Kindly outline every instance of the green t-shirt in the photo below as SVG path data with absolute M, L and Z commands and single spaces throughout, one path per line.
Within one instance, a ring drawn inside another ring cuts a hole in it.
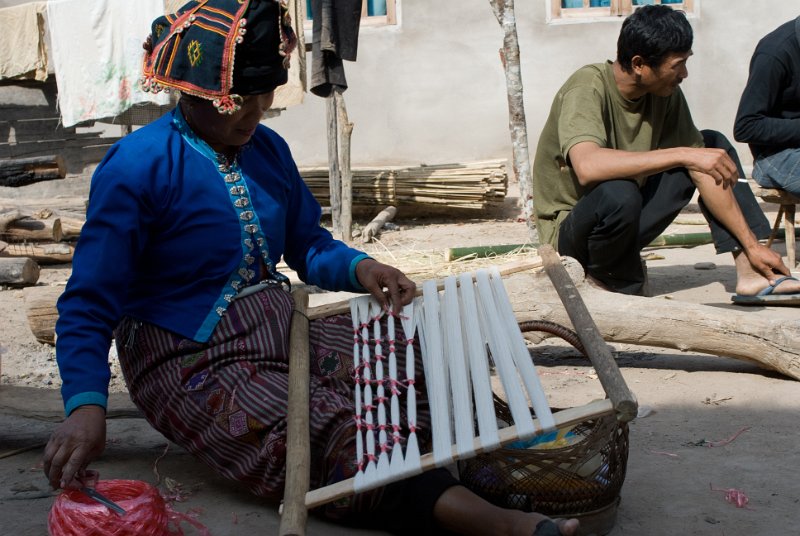
M 538 142 L 533 169 L 533 198 L 540 243 L 549 243 L 556 247 L 559 227 L 577 201 L 591 188 L 580 185 L 567 157 L 569 150 L 578 142 L 591 141 L 605 148 L 641 152 L 674 147 L 703 147 L 703 137 L 693 123 L 689 108 L 679 87 L 668 98 L 648 94 L 636 100 L 628 100 L 621 95 L 614 79 L 612 61 L 604 63 L 584 66 L 573 74 L 556 94 L 549 115 Z M 645 177 L 638 180 L 642 185 Z

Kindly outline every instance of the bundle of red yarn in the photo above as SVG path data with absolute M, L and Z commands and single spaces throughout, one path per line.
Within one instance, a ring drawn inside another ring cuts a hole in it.
M 119 505 L 126 511 L 125 515 L 119 515 L 78 490 L 65 490 L 56 498 L 48 517 L 48 530 L 50 536 L 180 536 L 184 534 L 179 525 L 180 520 L 185 520 L 187 516 L 175 513 L 164 500 L 157 489 L 146 482 L 134 480 L 106 480 L 97 482 L 95 490 Z

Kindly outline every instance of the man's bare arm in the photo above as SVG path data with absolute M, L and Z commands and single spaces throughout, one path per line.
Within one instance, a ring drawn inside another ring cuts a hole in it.
M 624 178 L 637 178 L 649 176 L 673 168 L 684 167 L 692 171 L 703 173 L 711 177 L 717 182 L 732 185 L 738 180 L 738 173 L 734 162 L 723 149 L 681 147 L 642 152 L 635 152 L 604 148 L 593 142 L 580 142 L 569 150 L 569 159 L 580 183 L 585 186 L 601 181 Z

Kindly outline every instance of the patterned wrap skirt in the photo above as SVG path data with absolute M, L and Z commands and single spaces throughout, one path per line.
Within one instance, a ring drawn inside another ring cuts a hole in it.
M 286 457 L 289 342 L 289 331 L 293 305 L 291 295 L 281 287 L 271 287 L 233 301 L 207 343 L 198 343 L 148 323 L 125 317 L 114 333 L 120 362 L 131 397 L 154 428 L 210 466 L 216 473 L 238 482 L 257 495 L 277 501 L 283 496 Z M 357 471 L 354 396 L 353 326 L 349 313 L 310 321 L 310 424 L 312 489 L 353 477 Z M 432 506 L 444 490 L 458 482 L 445 470 L 435 470 L 405 481 L 331 503 L 322 508 L 326 518 L 362 525 L 378 526 L 394 532 L 426 533 L 432 527 Z M 418 432 L 423 443 L 430 440 L 430 419 L 424 385 L 418 380 Z M 421 353 L 417 347 L 417 371 L 422 371 Z M 392 515 L 398 506 L 405 516 Z M 413 511 L 418 519 L 411 521 L 407 515 Z M 400 331 L 397 340 L 405 339 Z

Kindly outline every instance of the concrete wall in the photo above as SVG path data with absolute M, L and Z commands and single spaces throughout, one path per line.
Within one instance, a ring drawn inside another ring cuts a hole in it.
M 349 115 L 355 126 L 352 139 L 352 165 L 437 163 L 511 157 L 505 81 L 498 55 L 503 35 L 487 0 L 400 0 L 400 21 L 397 27 L 367 28 L 361 29 L 358 62 L 345 64 L 349 87 L 345 94 Z M 700 12 L 690 20 L 695 32 L 694 55 L 688 64 L 690 75 L 683 85 L 698 128 L 715 128 L 732 139 L 732 126 L 739 98 L 745 83 L 750 56 L 759 38 L 781 24 L 800 15 L 796 0 L 760 2 L 749 0 L 695 0 Z M 555 93 L 566 78 L 579 66 L 614 58 L 621 19 L 569 24 L 547 24 L 545 0 L 516 1 L 517 24 L 520 42 L 529 141 L 532 153 Z M 290 109 L 266 122 L 286 137 L 300 165 L 324 165 L 327 159 L 324 100 L 309 93 L 304 104 Z M 752 162 L 746 146 L 738 146 L 745 167 Z

